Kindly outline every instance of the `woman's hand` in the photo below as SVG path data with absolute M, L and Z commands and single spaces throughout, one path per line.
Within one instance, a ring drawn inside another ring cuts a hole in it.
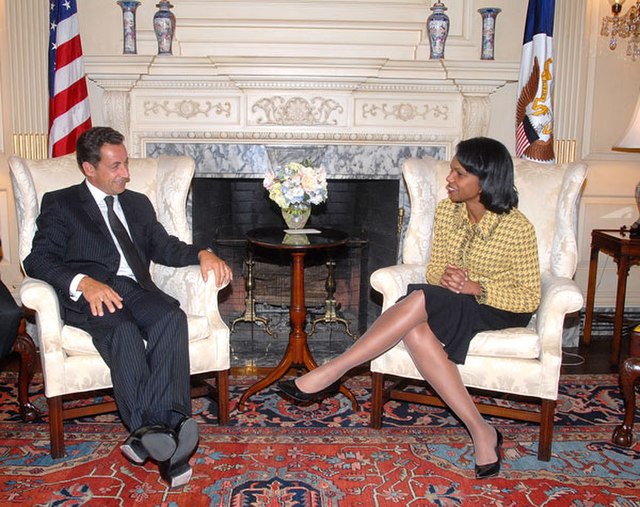
M 481 288 L 480 284 L 469 279 L 467 270 L 462 269 L 452 265 L 448 265 L 445 269 L 440 281 L 440 285 L 458 294 L 479 295 L 481 294 Z

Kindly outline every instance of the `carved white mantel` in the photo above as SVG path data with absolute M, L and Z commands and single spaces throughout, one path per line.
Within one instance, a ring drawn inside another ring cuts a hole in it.
M 105 122 L 124 133 L 132 156 L 142 156 L 147 142 L 319 143 L 330 144 L 445 144 L 449 150 L 462 138 L 486 134 L 490 118 L 490 95 L 506 84 L 518 80 L 519 62 L 453 61 L 396 61 L 385 59 L 263 58 L 160 57 L 142 55 L 127 57 L 88 57 L 85 62 L 88 78 L 102 93 Z

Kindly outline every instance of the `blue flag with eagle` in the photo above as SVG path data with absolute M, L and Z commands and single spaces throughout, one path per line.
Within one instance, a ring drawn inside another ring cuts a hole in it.
M 518 88 L 518 98 L 516 110 L 516 157 L 551 163 L 554 159 L 553 114 L 552 108 L 553 90 L 553 75 L 554 77 L 552 42 L 555 6 L 555 0 L 529 0 L 524 36 Z

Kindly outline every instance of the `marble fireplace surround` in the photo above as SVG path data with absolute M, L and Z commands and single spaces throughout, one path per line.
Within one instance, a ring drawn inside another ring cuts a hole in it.
M 272 166 L 275 157 L 283 161 L 301 161 L 308 157 L 317 165 L 321 165 L 327 170 L 327 179 L 344 180 L 387 180 L 401 179 L 402 164 L 405 158 L 431 156 L 442 160 L 446 155 L 446 146 L 356 145 L 281 145 L 214 143 L 148 143 L 146 156 L 155 157 L 162 155 L 188 155 L 196 161 L 195 178 L 263 179 L 266 170 Z M 402 183 L 399 187 L 398 203 L 405 211 L 405 225 L 410 214 L 410 204 L 405 188 Z M 188 204 L 188 211 L 190 215 L 194 212 L 190 198 Z
M 103 117 L 96 120 L 121 131 L 125 135 L 131 156 L 141 156 L 149 152 L 147 145 L 151 143 L 278 144 L 445 146 L 447 157 L 459 139 L 485 134 L 489 125 L 491 108 L 490 96 L 506 84 L 517 82 L 519 69 L 518 62 L 429 60 L 425 61 L 364 58 L 344 58 L 242 57 L 166 57 L 131 54 L 127 59 L 119 56 L 86 56 L 85 62 L 92 104 L 97 102 Z
M 447 149 L 443 146 L 359 145 L 287 145 L 220 143 L 147 143 L 147 155 L 153 157 L 164 155 L 188 155 L 196 161 L 195 183 L 210 178 L 213 194 L 218 195 L 222 181 L 254 180 L 259 189 L 266 170 L 275 163 L 308 158 L 315 164 L 326 168 L 329 182 L 338 180 L 348 183 L 353 192 L 361 192 L 371 180 L 383 182 L 400 180 L 402 163 L 405 158 L 430 156 L 442 159 Z M 366 280 L 376 268 L 394 263 L 395 253 L 390 256 L 390 252 L 400 252 L 397 231 L 397 208 L 404 210 L 403 226 L 408 223 L 410 205 L 404 185 L 394 185 L 397 195 L 380 202 L 364 203 L 372 210 L 385 209 L 385 216 L 376 218 L 373 210 L 363 216 L 353 217 L 354 223 L 344 224 L 348 229 L 360 225 L 366 233 L 368 246 L 366 256 L 358 248 L 341 260 L 338 269 L 339 287 Z M 197 207 L 202 198 L 195 200 L 189 195 L 188 211 L 193 220 L 194 240 L 218 250 L 215 241 L 220 238 L 214 232 L 221 225 L 207 208 L 208 204 Z M 344 309 L 359 315 L 358 330 L 366 329 L 367 319 L 372 320 L 380 311 L 379 302 L 372 300 L 366 289 L 355 288 L 349 292 L 363 295 L 355 298 L 354 303 L 359 299 L 359 305 L 353 306 L 346 305 Z M 246 295 L 242 287 L 236 285 L 221 304 L 221 309 L 230 314 L 238 314 L 244 304 Z M 245 247 L 239 245 L 238 250 L 227 259 L 238 277 L 243 273 L 243 264 L 234 263 L 240 255 L 244 255 Z M 265 189 L 262 198 L 253 193 L 235 192 L 231 195 L 243 195 L 245 200 L 234 205 L 238 210 L 245 209 L 247 198 L 269 200 Z M 261 216 L 259 220 L 271 225 L 283 225 L 276 215 L 272 217 Z M 353 279 L 348 271 L 353 262 L 360 263 L 360 272 Z M 335 225 L 335 215 L 324 212 L 322 220 Z M 229 225 L 224 223 L 223 230 L 237 230 L 234 214 Z M 335 295 L 343 303 L 354 298 Z M 253 209 L 262 209 L 263 204 L 253 202 Z M 237 217 L 239 223 L 247 223 L 245 217 Z M 353 194 L 349 194 L 353 202 L 359 198 Z M 342 195 L 336 198 L 338 202 L 346 197 Z M 327 201 L 333 200 L 331 190 Z M 315 223 L 317 217 L 312 216 L 311 222 Z M 268 222 L 275 217 L 276 223 Z M 324 287 L 325 281 L 318 282 Z

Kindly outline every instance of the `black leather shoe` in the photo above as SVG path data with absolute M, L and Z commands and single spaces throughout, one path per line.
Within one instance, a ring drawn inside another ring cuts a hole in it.
M 493 477 L 499 474 L 501 467 L 503 437 L 500 431 L 496 429 L 497 439 L 496 449 L 497 460 L 494 462 L 482 465 L 475 465 L 475 473 L 476 479 L 484 479 L 488 478 Z
M 199 437 L 199 433 L 196 421 L 189 417 L 184 417 L 180 422 L 176 428 L 177 438 L 178 444 L 174 454 L 170 458 L 160 464 L 160 469 L 161 475 L 169 484 L 171 488 L 180 487 L 188 483 L 192 474 L 192 470 L 188 463 L 191 456 L 193 455 L 197 448 Z
M 178 444 L 176 434 L 173 430 L 163 425 L 146 426 L 144 431 L 140 437 L 140 441 L 150 457 L 159 462 L 165 461 L 171 458 L 175 452 Z
M 176 488 L 181 487 L 187 484 L 190 480 L 192 476 L 192 468 L 186 463 L 170 472 L 165 469 L 166 467 L 161 466 L 160 471 L 163 478 L 169 485 L 170 488 Z
M 306 402 L 321 402 L 324 398 L 338 394 L 341 384 L 339 379 L 335 382 L 322 390 L 314 393 L 306 393 L 300 390 L 297 386 L 294 379 L 279 381 L 276 387 L 279 389 L 289 397 L 299 402 L 305 403 Z
M 132 462 L 141 466 L 149 458 L 149 454 L 141 442 L 140 438 L 148 427 L 146 425 L 132 432 L 122 445 L 120 447 L 122 453 Z

